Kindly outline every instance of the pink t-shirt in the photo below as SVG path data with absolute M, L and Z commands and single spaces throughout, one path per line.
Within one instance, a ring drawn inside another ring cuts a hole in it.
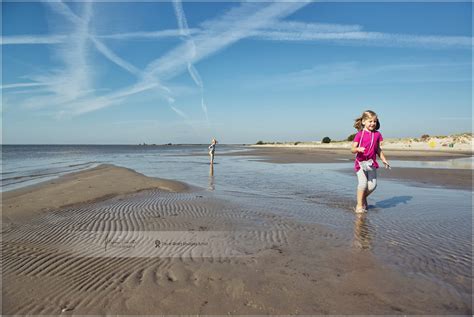
M 360 170 L 359 161 L 362 161 L 372 159 L 374 163 L 373 164 L 374 168 L 378 168 L 379 166 L 376 160 L 377 153 L 380 145 L 380 142 L 384 140 L 380 132 L 376 131 L 374 132 L 363 130 L 358 132 L 354 138 L 353 142 L 357 142 L 359 143 L 358 147 L 364 147 L 365 149 L 364 153 L 356 153 L 355 167 L 354 168 L 356 172 Z

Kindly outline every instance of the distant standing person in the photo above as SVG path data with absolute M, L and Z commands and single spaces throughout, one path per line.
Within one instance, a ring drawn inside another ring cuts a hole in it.
M 379 166 L 376 160 L 377 154 L 384 164 L 386 168 L 391 168 L 381 148 L 380 144 L 383 140 L 382 134 L 378 131 L 380 124 L 376 113 L 370 110 L 362 112 L 361 117 L 355 119 L 354 126 L 358 131 L 354 138 L 352 145 L 351 152 L 356 154 L 355 161 L 355 170 L 358 178 L 357 197 L 357 204 L 355 210 L 356 213 L 362 213 L 367 212 L 368 205 L 367 198 L 375 189 L 377 185 L 376 179 L 377 175 L 376 170 Z
M 213 138 L 209 147 L 208 146 L 209 152 L 209 153 L 211 161 L 210 163 L 212 164 L 214 163 L 215 147 L 216 149 L 217 140 L 214 138 Z

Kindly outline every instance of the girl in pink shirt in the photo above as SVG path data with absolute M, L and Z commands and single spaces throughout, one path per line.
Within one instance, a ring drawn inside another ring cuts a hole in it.
M 354 126 L 358 131 L 353 141 L 351 151 L 356 155 L 354 168 L 358 177 L 357 200 L 357 205 L 355 209 L 356 213 L 362 213 L 367 212 L 368 205 L 367 202 L 367 196 L 371 194 L 376 188 L 376 170 L 379 166 L 376 160 L 377 154 L 388 169 L 390 166 L 379 144 L 384 140 L 381 133 L 377 131 L 380 127 L 380 123 L 375 112 L 368 110 L 355 120 Z

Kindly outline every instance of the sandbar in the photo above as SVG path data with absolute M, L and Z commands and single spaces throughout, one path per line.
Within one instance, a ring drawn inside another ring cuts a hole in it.
M 44 211 L 61 208 L 80 203 L 91 202 L 102 200 L 123 194 L 149 189 L 156 188 L 169 191 L 184 191 L 188 189 L 188 185 L 180 182 L 163 179 L 151 178 L 130 169 L 107 164 L 103 164 L 94 168 L 79 172 L 71 173 L 55 179 L 15 190 L 2 193 L 2 217 L 4 223 L 14 220 L 18 222 L 24 219 L 28 220 L 34 213 L 40 213 Z

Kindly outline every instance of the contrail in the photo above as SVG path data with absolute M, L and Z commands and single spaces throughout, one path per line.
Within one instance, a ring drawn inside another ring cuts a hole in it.
M 175 107 L 171 105 L 170 104 L 170 108 L 176 113 L 183 118 L 183 119 L 188 120 L 188 117 L 187 116 L 182 110 L 178 109 Z
M 196 84 L 200 89 L 201 91 L 201 107 L 206 117 L 206 121 L 209 125 L 208 113 L 207 108 L 204 97 L 204 89 L 202 80 L 199 74 L 195 68 L 191 63 L 188 63 L 188 71 Z
M 228 11 L 221 16 L 204 22 L 202 32 L 193 31 L 188 37 L 193 41 L 186 41 L 163 56 L 155 59 L 148 64 L 138 77 L 138 82 L 99 96 L 91 95 L 89 87 L 83 84 L 83 89 L 79 89 L 79 98 L 70 98 L 65 91 L 63 82 L 72 87 L 84 82 L 89 83 L 88 78 L 79 82 L 80 76 L 69 76 L 65 78 L 71 70 L 67 67 L 64 72 L 54 73 L 35 82 L 47 84 L 53 91 L 54 96 L 36 96 L 30 100 L 32 105 L 60 105 L 65 107 L 63 112 L 74 116 L 119 104 L 124 101 L 127 97 L 158 88 L 168 92 L 163 97 L 171 97 L 169 89 L 160 85 L 157 78 L 170 79 L 185 71 L 189 71 L 188 66 L 189 62 L 196 63 L 215 54 L 240 40 L 254 36 L 256 32 L 272 25 L 280 19 L 289 15 L 307 5 L 310 1 L 300 1 L 268 4 L 243 3 L 238 7 Z M 65 17 L 75 25 L 74 31 L 85 41 L 93 37 L 104 46 L 99 45 L 98 51 L 110 60 L 130 73 L 137 72 L 136 67 L 116 54 L 100 41 L 101 35 L 90 34 L 88 26 L 91 13 L 78 16 L 60 1 L 58 7 L 52 6 L 55 11 Z M 63 38 L 39 39 L 48 42 L 61 42 L 66 50 L 60 56 L 64 59 L 67 66 L 71 63 L 75 69 L 86 69 L 88 65 L 83 60 L 81 53 L 87 53 L 80 45 L 73 45 L 69 42 L 78 42 L 78 35 L 73 38 L 67 37 L 63 44 Z M 21 44 L 36 40 L 33 38 L 10 38 L 9 42 Z M 174 30 L 169 35 L 180 35 L 182 31 Z M 126 35 L 149 36 L 146 31 L 145 34 L 124 34 Z M 71 54 L 71 58 L 65 58 L 66 53 Z M 184 20 L 180 22 L 185 27 Z M 203 99 L 201 105 L 205 107 Z M 194 76 L 193 81 L 199 77 Z
M 181 35 L 187 37 L 189 36 L 188 26 L 186 18 L 183 10 L 181 1 L 179 0 L 173 0 L 173 5 L 177 19 L 177 20 Z
M 111 61 L 132 74 L 136 76 L 140 76 L 141 75 L 141 71 L 134 66 L 129 63 L 118 56 L 114 53 L 105 45 L 100 41 L 98 41 L 95 37 L 91 36 L 90 37 L 91 41 L 93 42 L 97 50 L 101 53 L 107 58 Z
M 87 39 L 91 40 L 97 50 L 105 57 L 120 67 L 141 79 L 143 79 L 146 75 L 140 70 L 120 57 L 111 50 L 101 41 L 89 32 L 88 25 L 91 18 L 91 5 L 86 7 L 88 15 L 86 15 L 87 19 L 77 15 L 65 4 L 61 1 L 54 3 L 47 3 L 54 11 L 64 16 L 75 25 L 79 28 L 81 27 L 86 28 L 84 35 L 84 41 Z M 135 91 L 140 92 L 149 89 L 160 89 L 166 93 L 167 99 L 171 93 L 170 89 L 160 83 L 157 79 L 153 78 L 154 79 L 147 78 L 149 82 L 146 82 L 142 85 L 139 84 L 124 92 L 128 94 L 135 94 Z M 110 100 L 101 96 L 87 105 L 85 105 L 85 111 L 79 110 L 75 112 L 79 113 L 87 112 L 99 108 L 97 101 L 101 101 L 105 105 L 109 105 L 120 98 L 122 98 L 119 92 L 118 94 L 112 94 Z
M 180 30 L 180 34 L 185 38 L 183 40 L 189 43 L 191 52 L 190 57 L 187 63 L 188 72 L 195 83 L 200 89 L 201 93 L 201 107 L 205 115 L 206 121 L 209 127 L 208 109 L 204 100 L 204 86 L 201 77 L 191 61 L 195 58 L 196 54 L 196 47 L 194 42 L 190 35 L 189 29 L 182 5 L 181 0 L 173 0 L 173 5 L 175 12 L 178 24 Z
M 12 84 L 0 85 L 0 89 L 2 90 L 9 89 L 21 88 L 26 87 L 30 87 L 45 86 L 48 84 L 44 83 L 40 83 L 35 82 L 31 83 L 16 83 Z
M 189 117 L 181 110 L 172 105 L 172 102 L 169 102 L 169 104 L 170 108 L 184 120 L 184 123 L 190 127 L 196 135 L 200 133 L 199 132 L 189 119 Z
M 199 74 L 195 68 L 191 63 L 188 63 L 188 71 L 190 74 L 192 78 L 196 84 L 198 86 L 202 88 L 203 86 L 202 80 Z

